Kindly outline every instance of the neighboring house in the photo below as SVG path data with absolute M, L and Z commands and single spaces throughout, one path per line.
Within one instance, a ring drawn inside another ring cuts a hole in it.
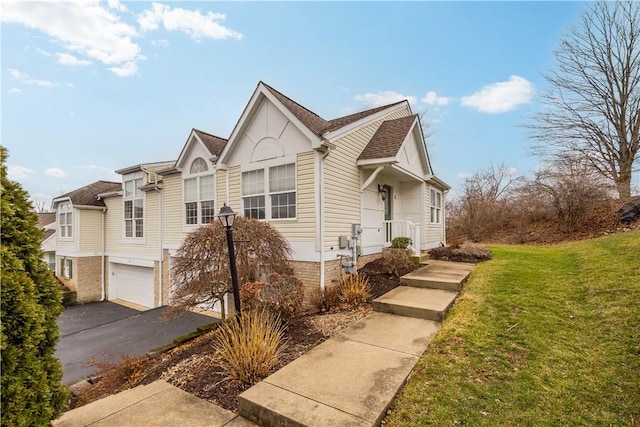
M 340 256 L 360 253 L 359 265 L 378 256 L 394 237 L 411 237 L 416 253 L 445 243 L 445 195 L 450 188 L 434 175 L 419 120 L 406 100 L 331 120 L 324 119 L 260 81 L 228 140 L 195 129 L 191 131 L 176 161 L 135 165 L 117 171 L 123 178 L 121 183 L 97 194 L 98 200 L 106 210 L 103 226 L 104 246 L 104 285 L 96 299 L 104 292 L 108 299 L 122 299 L 150 307 L 164 305 L 170 302 L 169 275 L 171 262 L 187 233 L 213 220 L 225 202 L 237 213 L 269 222 L 287 238 L 292 248 L 292 263 L 295 273 L 310 291 L 339 279 L 341 273 Z M 354 230 L 360 230 L 354 246 L 349 241 Z M 56 198 L 58 209 L 62 208 L 62 198 Z M 86 233 L 81 223 L 79 234 Z
M 117 182 L 99 181 L 52 199 L 52 207 L 56 211 L 57 223 L 55 255 L 55 273 L 62 283 L 77 294 L 77 302 L 81 303 L 104 299 L 102 292 L 104 280 L 105 239 L 104 228 L 106 213 L 106 207 L 103 201 L 98 199 L 96 195 L 109 191 L 113 191 L 121 188 L 122 184 Z
M 41 242 L 41 249 L 43 252 L 43 259 L 47 264 L 51 271 L 55 272 L 56 260 L 55 258 L 56 254 L 56 212 L 38 212 L 36 214 L 38 218 L 38 227 L 43 230 L 43 236 Z

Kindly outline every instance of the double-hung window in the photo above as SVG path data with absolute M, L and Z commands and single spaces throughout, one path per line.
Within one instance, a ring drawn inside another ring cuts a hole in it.
M 124 190 L 124 210 L 125 232 L 125 237 L 130 238 L 140 238 L 144 237 L 144 193 L 140 189 L 143 185 L 143 178 L 125 181 Z
M 296 217 L 296 195 L 295 164 L 288 164 L 269 168 L 269 188 L 271 203 L 271 219 L 288 219 Z
M 185 224 L 189 225 L 206 224 L 211 222 L 215 219 L 214 196 L 214 175 L 208 173 L 209 169 L 204 159 L 200 158 L 196 158 L 192 163 L 190 170 L 190 177 L 184 179 Z
M 438 191 L 431 189 L 430 192 L 430 223 L 441 223 L 442 198 L 442 193 Z
M 259 169 L 242 173 L 242 185 L 243 207 L 243 212 L 245 217 L 260 219 L 265 219 L 266 208 L 265 206 L 264 183 L 264 169 Z
M 243 209 L 244 216 L 259 219 L 296 219 L 296 172 L 295 163 L 266 168 L 249 171 L 242 173 L 242 187 Z
M 58 221 L 61 238 L 73 238 L 73 207 L 71 203 L 65 202 L 67 203 L 63 203 L 59 206 Z

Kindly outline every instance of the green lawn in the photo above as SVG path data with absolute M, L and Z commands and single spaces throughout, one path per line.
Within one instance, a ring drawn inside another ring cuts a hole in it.
M 598 239 L 552 246 L 492 246 L 493 260 L 479 265 L 474 271 L 462 294 L 394 404 L 384 426 L 416 425 L 523 426 L 640 425 L 640 232 L 629 232 Z

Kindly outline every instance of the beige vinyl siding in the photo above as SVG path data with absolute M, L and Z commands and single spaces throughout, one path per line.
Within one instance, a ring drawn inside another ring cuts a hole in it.
M 325 176 L 324 184 L 325 202 L 325 251 L 338 245 L 338 239 L 341 234 L 351 234 L 351 223 L 361 223 L 361 194 L 360 189 L 361 183 L 360 170 L 356 164 L 357 158 L 378 129 L 383 120 L 395 119 L 409 115 L 408 109 L 403 109 L 387 116 L 339 139 L 336 143 L 336 147 L 326 159 L 324 172 Z
M 153 190 L 146 192 L 144 204 L 144 238 L 140 239 L 124 239 L 123 201 L 121 197 L 109 198 L 105 199 L 108 208 L 107 229 L 107 252 L 112 253 L 134 255 L 142 255 L 160 257 L 160 236 L 159 223 L 160 219 L 158 201 L 159 203 L 159 193 Z
M 216 173 L 216 195 L 215 193 L 216 201 L 215 199 L 216 212 L 220 212 L 219 211 L 223 205 L 227 201 L 226 186 L 226 177 L 227 171 L 221 170 L 217 170 Z
M 297 174 L 296 201 L 296 220 L 273 220 L 269 223 L 280 232 L 290 241 L 313 241 L 315 238 L 315 184 L 314 161 L 314 152 L 297 153 L 296 170 Z
M 163 243 L 170 245 L 179 245 L 182 241 L 184 237 L 183 224 L 183 206 L 182 189 L 183 183 L 181 174 L 178 173 L 169 175 L 163 177 L 163 216 L 164 230 Z
M 240 166 L 234 166 L 229 169 L 229 203 L 232 210 L 236 212 L 241 214 L 243 211 L 241 199 L 241 177 Z
M 57 211 L 56 214 L 56 224 L 57 229 L 56 246 L 56 251 L 62 251 L 68 253 L 74 252 L 78 252 L 78 243 L 79 239 L 78 234 L 80 230 L 79 221 L 79 210 L 74 208 L 72 211 L 73 222 L 72 233 L 72 239 L 60 237 L 59 222 L 59 216 Z
M 80 218 L 80 224 L 78 233 L 79 241 L 79 252 L 97 252 L 102 251 L 102 211 L 98 210 L 77 209 L 76 211 Z
M 425 210 L 424 223 L 425 225 L 423 235 L 424 241 L 423 243 L 433 246 L 433 242 L 438 244 L 445 241 L 444 224 L 444 192 L 443 194 L 442 202 L 443 206 L 441 212 L 441 223 L 431 223 L 430 216 L 431 201 L 430 196 L 430 191 L 432 188 L 438 190 L 434 187 L 432 187 L 428 184 L 425 184 Z

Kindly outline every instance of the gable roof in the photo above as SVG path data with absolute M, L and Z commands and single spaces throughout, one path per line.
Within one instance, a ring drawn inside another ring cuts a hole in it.
M 340 117 L 329 120 L 326 120 L 310 110 L 263 82 L 260 82 L 295 116 L 316 135 L 321 136 L 327 132 L 335 130 L 348 125 L 368 116 L 376 113 L 392 106 L 405 102 L 404 100 L 371 109 Z
M 38 222 L 38 228 L 42 228 L 48 225 L 56 222 L 56 213 L 54 212 L 37 212 Z
M 363 150 L 357 160 L 365 160 L 382 158 L 393 157 L 397 154 L 418 116 L 417 114 L 396 119 L 383 121 L 380 126 L 365 148 Z
M 104 201 L 102 199 L 98 200 L 97 195 L 103 193 L 120 190 L 122 187 L 122 183 L 101 180 L 64 194 L 53 199 L 52 203 L 55 203 L 64 199 L 69 199 L 73 205 L 80 206 L 90 206 L 105 207 Z
M 56 233 L 56 230 L 54 229 L 46 229 L 48 230 L 44 230 L 41 242 L 43 242 L 49 238 Z
M 212 155 L 219 156 L 228 140 L 205 132 L 194 128 L 193 130 L 204 144 L 209 151 Z

